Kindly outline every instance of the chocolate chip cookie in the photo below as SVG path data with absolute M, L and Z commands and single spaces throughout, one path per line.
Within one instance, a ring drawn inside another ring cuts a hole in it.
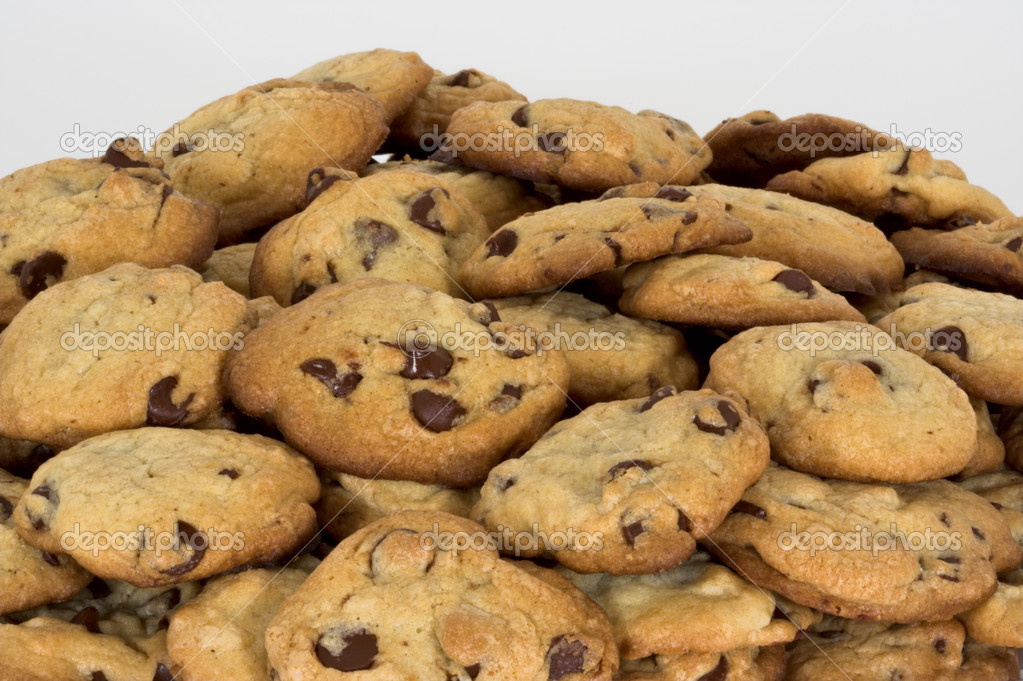
M 373 523 L 343 541 L 282 605 L 267 629 L 266 644 L 272 677 L 285 681 L 335 678 L 338 671 L 433 680 L 489 678 L 516 680 L 564 679 L 568 681 L 610 680 L 618 666 L 618 654 L 607 616 L 564 578 L 529 563 L 505 561 L 487 543 L 461 551 L 452 549 L 460 538 L 485 537 L 483 528 L 468 520 L 442 513 L 407 511 Z
M 66 553 L 95 575 L 123 580 L 138 586 L 155 586 L 198 579 L 243 566 L 274 561 L 287 556 L 311 536 L 315 528 L 315 513 L 311 505 L 319 497 L 320 487 L 311 463 L 283 444 L 257 435 L 243 435 L 226 431 L 142 428 L 98 436 L 64 451 L 38 468 L 13 515 L 19 532 L 28 543 L 50 553 Z
M 99 433 L 144 426 L 189 426 L 220 410 L 226 393 L 219 379 L 229 350 L 242 342 L 245 333 L 256 324 L 256 315 L 243 297 L 219 283 L 206 284 L 197 273 L 182 267 L 152 270 L 133 264 L 122 264 L 51 287 L 30 302 L 5 331 L 0 346 L 0 432 L 6 437 L 31 440 L 54 447 L 66 447 Z
M 528 336 L 511 325 L 496 321 L 491 308 L 482 303 L 472 304 L 412 284 L 361 278 L 350 283 L 325 286 L 304 301 L 282 311 L 245 337 L 244 348 L 230 356 L 225 379 L 234 403 L 251 416 L 270 419 L 292 444 L 323 467 L 365 477 L 380 477 L 464 487 L 479 485 L 496 462 L 527 449 L 548 427 L 564 408 L 570 370 L 561 352 L 539 352 Z
M 25 304 L 53 284 L 100 271 L 120 262 L 132 262 L 151 267 L 166 267 L 180 263 L 195 268 L 210 255 L 217 234 L 218 212 L 214 207 L 180 194 L 161 170 L 161 162 L 143 157 L 135 140 L 116 140 L 103 157 L 91 159 L 59 159 L 26 168 L 0 179 L 0 325 L 8 324 Z
M 679 393 L 667 386 L 644 398 L 597 404 L 556 425 L 522 457 L 503 462 L 491 471 L 471 516 L 492 531 L 511 530 L 517 543 L 508 550 L 530 558 L 547 554 L 574 571 L 586 573 L 647 574 L 674 567 L 695 552 L 695 541 L 715 529 L 746 488 L 761 475 L 769 459 L 767 438 L 759 424 L 747 415 L 743 403 L 707 390 Z
M 937 479 L 960 472 L 974 456 L 977 443 L 977 418 L 966 394 L 941 372 L 912 353 L 897 347 L 894 339 L 876 327 L 848 322 L 830 322 L 754 328 L 740 333 L 719 348 L 711 358 L 705 386 L 721 392 L 730 391 L 743 395 L 770 437 L 773 458 L 797 470 L 847 480 L 896 483 Z
M 206 282 L 222 282 L 229 288 L 248 298 L 250 294 L 249 276 L 257 243 L 244 243 L 217 249 L 197 270 Z

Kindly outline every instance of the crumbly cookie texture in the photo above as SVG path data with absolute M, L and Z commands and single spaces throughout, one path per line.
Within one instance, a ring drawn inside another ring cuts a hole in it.
M 967 638 L 961 624 L 953 620 L 899 624 L 859 622 L 828 616 L 805 637 L 789 648 L 788 670 L 784 679 L 792 681 L 875 681 L 879 679 L 899 679 L 903 681 L 1014 681 L 1018 679 L 1019 667 L 1014 650 L 983 645 Z
M 377 100 L 385 113 L 385 122 L 390 122 L 409 108 L 430 84 L 434 70 L 423 61 L 417 53 L 378 48 L 374 50 L 341 55 L 317 63 L 296 74 L 292 79 L 298 81 L 348 83 Z
M 809 473 L 848 480 L 896 483 L 930 480 L 953 475 L 967 466 L 977 449 L 977 418 L 967 396 L 951 379 L 912 353 L 898 347 L 893 338 L 876 327 L 850 322 L 830 322 L 754 328 L 736 335 L 713 354 L 705 386 L 720 392 L 733 391 L 743 396 L 770 436 L 773 457 L 786 465 Z
M 243 243 L 215 250 L 212 254 L 197 270 L 206 282 L 222 282 L 229 288 L 249 298 L 250 294 L 249 277 L 252 263 L 257 243 Z
M 805 168 L 817 159 L 839 156 L 847 156 L 863 152 L 889 148 L 893 143 L 891 138 L 856 122 L 823 114 L 810 113 L 791 117 L 783 120 L 771 111 L 757 110 L 740 117 L 726 119 L 703 137 L 713 152 L 713 159 L 706 172 L 717 181 L 730 185 L 762 188 L 776 175 Z
M 0 179 L 0 325 L 8 324 L 25 304 L 51 285 L 101 271 L 119 262 L 133 262 L 150 267 L 165 267 L 180 264 L 195 268 L 210 255 L 217 236 L 219 210 L 210 205 L 185 196 L 175 189 L 158 162 L 143 157 L 135 140 L 118 139 L 101 159 L 59 159 L 26 168 Z
M 439 485 L 379 478 L 369 479 L 338 472 L 322 471 L 321 476 L 322 494 L 317 506 L 318 522 L 334 538 L 341 540 L 373 522 L 402 510 L 437 511 L 468 518 L 471 508 L 479 498 L 479 488 L 453 489 Z
M 282 443 L 256 435 L 243 435 L 227 431 L 143 428 L 97 436 L 59 454 L 38 468 L 14 513 L 18 531 L 29 544 L 54 553 L 66 553 L 95 575 L 123 580 L 138 586 L 156 586 L 198 579 L 248 565 L 270 562 L 287 557 L 315 531 L 315 513 L 312 506 L 321 491 L 312 464 Z M 110 549 L 98 537 L 110 535 Z
M 220 208 L 219 241 L 223 246 L 241 240 L 246 232 L 271 225 L 297 212 L 304 203 L 306 178 L 311 168 L 328 165 L 356 171 L 365 166 L 388 132 L 384 111 L 377 101 L 348 83 L 310 83 L 293 80 L 276 79 L 248 87 L 204 106 L 157 137 L 153 154 L 161 160 L 176 189 L 189 196 Z
M 187 426 L 201 421 L 220 410 L 226 394 L 220 378 L 229 350 L 256 324 L 257 314 L 239 294 L 218 283 L 206 284 L 198 274 L 184 267 L 151 270 L 134 264 L 123 264 L 49 288 L 31 301 L 5 330 L 0 348 L 0 432 L 6 437 L 31 440 L 54 447 L 67 447 L 99 433 L 145 426 Z
M 865 318 L 841 296 L 829 291 L 802 271 L 772 261 L 707 254 L 671 256 L 630 266 L 623 278 L 624 293 L 618 304 L 624 312 L 637 317 L 713 328 L 746 328 L 765 325 L 837 320 L 866 322 Z
M 496 231 L 462 266 L 458 280 L 476 297 L 515 295 L 558 286 L 630 263 L 722 244 L 742 243 L 752 237 L 751 229 L 730 214 L 730 206 L 714 197 L 698 197 L 680 187 L 659 188 L 649 182 L 638 189 L 626 191 L 611 190 L 598 199 L 562 205 L 518 218 Z
M 324 287 L 305 300 L 282 311 L 245 337 L 245 347 L 229 357 L 225 379 L 235 404 L 250 415 L 271 420 L 292 444 L 323 467 L 369 478 L 378 476 L 463 487 L 479 485 L 496 462 L 525 450 L 542 435 L 564 407 L 569 378 L 568 364 L 561 352 L 542 352 L 513 326 L 495 320 L 492 309 L 483 303 L 472 304 L 411 284 L 374 279 L 363 279 Z
M 1023 293 L 1023 218 L 1006 217 L 989 223 L 972 225 L 949 231 L 915 227 L 892 234 L 890 239 L 907 263 L 943 272 L 956 277 L 986 285 L 1008 292 Z
M 491 234 L 484 218 L 465 195 L 439 178 L 396 168 L 387 173 L 358 178 L 323 173 L 313 190 L 318 195 L 303 212 L 278 224 L 261 239 L 253 259 L 250 276 L 251 290 L 255 296 L 271 295 L 283 306 L 299 302 L 321 286 L 370 276 L 417 284 L 460 297 L 466 297 L 455 278 L 461 265 Z
M 711 160 L 711 151 L 687 123 L 649 109 L 635 114 L 619 107 L 569 99 L 548 99 L 525 104 L 521 101 L 476 102 L 453 113 L 447 131 L 454 141 L 483 137 L 493 141 L 481 150 L 477 144 L 457 148 L 456 158 L 464 164 L 541 183 L 551 183 L 588 192 L 600 192 L 616 186 L 647 181 L 685 185 L 694 182 Z
M 17 531 L 13 517 L 14 510 L 27 488 L 29 482 L 0 470 L 0 615 L 24 610 L 50 602 L 64 600 L 73 596 L 88 584 L 92 577 L 68 556 L 45 552 L 26 544 Z
M 996 591 L 998 573 L 1017 567 L 1022 553 L 1002 515 L 986 500 L 945 480 L 894 486 L 827 480 L 772 465 L 705 542 L 705 548 L 750 580 L 800 604 L 843 617 L 877 621 L 904 622 L 945 619 L 978 605 Z
M 816 161 L 801 171 L 793 171 L 777 176 L 766 185 L 768 189 L 829 205 L 878 223 L 886 229 L 917 226 L 954 227 L 990 222 L 1013 215 L 1000 199 L 981 187 L 968 183 L 965 173 L 951 161 L 934 159 L 928 151 L 911 149 L 898 145 L 890 149 L 842 158 L 827 158 Z
M 615 314 L 607 307 L 575 293 L 560 293 L 494 299 L 492 303 L 505 323 L 528 326 L 537 332 L 539 340 L 563 351 L 570 368 L 569 398 L 577 404 L 587 404 L 646 396 L 665 386 L 672 386 L 679 390 L 691 390 L 698 387 L 697 365 L 687 348 L 682 333 L 668 326 Z
M 487 678 L 533 680 L 562 679 L 566 681 L 611 680 L 618 666 L 618 653 L 607 616 L 564 578 L 535 565 L 501 559 L 495 550 L 486 546 L 458 551 L 443 543 L 445 537 L 470 537 L 485 530 L 471 521 L 442 513 L 406 511 L 376 522 L 355 533 L 333 550 L 297 591 L 285 600 L 267 629 L 266 640 L 271 676 L 285 681 L 335 678 L 340 671 L 432 680 Z
M 1004 405 L 1023 406 L 1023 301 L 1010 295 L 979 291 L 941 283 L 926 283 L 914 287 L 901 294 L 898 308 L 877 323 L 884 328 L 891 326 L 899 331 L 904 346 L 944 371 L 972 396 Z
M 515 554 L 530 557 L 549 555 L 573 571 L 588 573 L 647 574 L 674 567 L 695 552 L 695 541 L 713 530 L 769 463 L 768 441 L 760 425 L 747 415 L 743 403 L 707 390 L 679 393 L 667 386 L 646 398 L 597 404 L 554 426 L 524 456 L 501 463 L 490 472 L 471 517 L 492 530 L 511 529 L 516 535 Z

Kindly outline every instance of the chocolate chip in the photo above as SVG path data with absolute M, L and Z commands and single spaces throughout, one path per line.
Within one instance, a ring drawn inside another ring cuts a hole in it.
M 192 393 L 179 405 L 175 405 L 172 398 L 172 394 L 178 384 L 178 378 L 174 376 L 169 376 L 162 379 L 152 386 L 149 392 L 147 408 L 147 425 L 169 427 L 175 426 L 182 422 L 188 414 L 188 407 L 196 395 Z
M 312 202 L 335 183 L 343 178 L 339 175 L 327 175 L 325 168 L 320 167 L 312 170 L 307 177 L 306 194 L 306 201 L 307 205 Z
M 322 358 L 315 358 L 304 361 L 300 366 L 301 371 L 319 381 L 328 388 L 335 398 L 345 397 L 352 393 L 362 379 L 362 375 L 354 371 L 338 375 L 336 366 L 331 360 Z
M 107 681 L 107 678 L 102 671 L 93 671 L 91 674 L 90 681 Z
M 730 513 L 740 513 L 750 515 L 760 519 L 766 519 L 766 510 L 750 502 L 741 499 L 730 511 Z
M 949 325 L 941 328 L 933 332 L 930 338 L 930 349 L 943 352 L 950 352 L 954 354 L 962 361 L 968 361 L 968 344 L 964 332 L 958 327 Z
M 518 237 L 515 231 L 503 229 L 497 232 L 486 241 L 488 257 L 497 256 L 508 256 L 514 251 L 518 243 Z
M 446 194 L 446 191 L 441 188 L 432 188 L 421 193 L 411 202 L 409 211 L 411 221 L 439 234 L 444 235 L 446 231 L 440 221 L 429 217 L 430 212 L 435 208 L 436 202 L 433 196 L 433 192 L 439 190 Z
M 677 530 L 682 531 L 688 532 L 691 526 L 689 519 L 681 509 L 677 509 Z
M 639 407 L 638 412 L 641 413 L 646 411 L 662 400 L 675 394 L 677 390 L 672 386 L 663 386 L 652 393 L 644 403 Z
M 979 528 L 975 527 L 971 527 L 972 532 L 974 536 L 980 540 L 986 540 L 985 536 Z
M 161 663 L 158 663 L 152 681 L 176 681 L 170 670 L 166 666 Z
M 522 393 L 522 387 L 518 385 L 505 384 L 502 389 L 501 394 L 503 396 L 511 397 L 517 399 L 521 399 Z
M 462 70 L 451 76 L 447 84 L 452 87 L 466 87 L 470 84 L 470 79 L 473 74 L 473 70 Z
M 362 258 L 362 265 L 368 271 L 372 268 L 380 248 L 395 242 L 399 239 L 399 234 L 395 228 L 385 223 L 375 220 L 369 220 L 356 223 L 355 232 L 358 239 L 363 242 L 368 249 L 368 253 Z
M 479 663 L 475 663 L 464 668 L 468 676 L 472 679 L 476 679 L 480 672 L 481 667 Z
M 318 660 L 324 666 L 344 672 L 349 672 L 370 669 L 373 665 L 378 652 L 377 637 L 373 634 L 364 630 L 358 630 L 343 635 L 344 646 L 336 655 L 322 645 L 322 638 L 316 643 L 315 652 Z
M 185 562 L 160 571 L 163 574 L 175 576 L 185 574 L 193 570 L 202 560 L 206 551 L 207 539 L 205 534 L 188 523 L 180 520 L 176 523 L 174 535 L 176 540 L 176 549 L 183 544 L 192 550 L 191 555 Z
M 232 468 L 226 468 L 219 471 L 217 475 L 224 475 L 232 480 L 237 479 L 239 475 L 238 471 Z
M 547 153 L 553 153 L 564 154 L 567 149 L 566 138 L 565 134 L 561 132 L 552 132 L 548 133 L 542 133 L 537 136 L 537 145 L 540 150 Z
M 936 651 L 940 654 L 944 654 L 946 650 L 946 642 L 944 638 L 939 638 L 934 641 L 933 645 Z
M 809 298 L 813 298 L 816 294 L 816 290 L 810 277 L 800 270 L 796 269 L 788 269 L 782 271 L 772 278 L 772 281 L 780 283 L 791 291 L 803 293 Z
M 99 615 L 98 611 L 95 607 L 89 606 L 78 612 L 70 621 L 73 624 L 78 624 L 83 626 L 91 633 L 97 634 L 101 633 L 98 624 Z
M 516 479 L 514 477 L 504 478 L 498 477 L 495 482 L 495 485 L 499 491 L 503 492 L 505 491 L 516 483 Z
M 694 415 L 693 422 L 700 431 L 711 433 L 718 435 L 723 435 L 727 432 L 734 432 L 741 421 L 739 414 L 735 408 L 729 403 L 722 400 L 717 403 L 717 409 L 724 421 L 723 426 L 705 422 L 698 415 Z
M 60 561 L 58 556 L 49 552 L 41 551 L 42 556 L 44 561 L 50 565 L 56 567 L 60 566 Z
M 58 282 L 62 277 L 67 261 L 62 255 L 51 251 L 46 251 L 33 259 L 15 266 L 12 271 L 18 278 L 19 287 L 24 297 L 30 300 L 54 283 Z
M 956 583 L 960 581 L 957 575 L 948 575 L 940 574 L 937 576 L 944 580 Z
M 652 469 L 654 465 L 647 461 L 641 459 L 637 460 L 626 460 L 612 466 L 608 471 L 609 481 L 613 481 L 624 474 L 630 469 L 637 468 L 643 471 L 648 471 Z
M 810 379 L 807 383 L 807 388 L 811 395 L 815 394 L 817 388 L 821 382 L 819 379 Z
M 940 522 L 947 527 L 951 527 L 951 523 L 949 521 L 947 514 L 943 512 L 943 513 L 940 514 L 939 518 Z
M 293 292 L 291 302 L 292 305 L 296 304 L 306 299 L 316 292 L 317 287 L 306 282 L 301 282 L 295 289 Z
M 687 189 L 675 186 L 665 186 L 660 188 L 654 196 L 654 198 L 662 199 L 679 202 L 683 202 L 693 196 Z
M 169 184 L 165 184 L 162 189 L 161 202 L 161 208 L 166 201 L 174 192 L 173 187 Z
M 635 541 L 645 530 L 642 524 L 642 521 L 636 521 L 622 527 L 623 536 L 626 542 L 629 546 L 633 546 Z
M 479 303 L 486 307 L 490 314 L 490 323 L 499 322 L 501 321 L 498 311 L 496 307 L 492 302 L 484 300 Z
M 861 362 L 861 364 L 869 369 L 876 375 L 880 375 L 883 371 L 882 367 L 874 361 L 870 360 L 866 360 Z
M 906 175 L 908 172 L 908 164 L 911 156 L 911 152 L 907 151 L 903 160 L 900 166 L 895 170 L 893 174 L 898 175 Z
M 567 675 L 583 672 L 584 668 L 584 656 L 588 649 L 582 641 L 574 640 L 570 641 L 564 636 L 556 636 L 551 642 L 546 656 L 548 664 L 548 681 L 556 681 Z
M 194 146 L 184 141 L 179 141 L 172 146 L 171 153 L 172 157 L 177 157 L 190 152 L 194 149 Z
M 516 125 L 522 127 L 529 127 L 528 118 L 528 105 L 524 105 L 514 112 L 511 117 L 511 121 Z
M 411 379 L 435 379 L 447 375 L 453 363 L 453 358 L 448 351 L 440 347 L 420 349 L 413 347 L 404 351 L 406 357 L 405 364 L 399 375 Z
M 634 175 L 638 178 L 642 177 L 643 173 L 642 172 L 642 167 L 638 164 L 633 162 L 628 164 L 629 169 L 633 172 Z
M 726 681 L 729 669 L 727 658 L 722 654 L 716 667 L 706 674 L 700 677 L 697 681 Z
M 618 242 L 611 238 L 604 238 L 604 244 L 614 252 L 614 259 L 615 267 L 620 266 L 624 261 L 622 257 L 622 247 Z
M 88 590 L 95 599 L 104 599 L 112 593 L 108 585 L 103 579 L 96 577 L 91 581 L 87 587 Z
M 442 432 L 450 430 L 454 427 L 456 421 L 467 414 L 466 409 L 453 398 L 426 390 L 419 390 L 411 396 L 411 405 L 412 411 L 417 420 L 427 429 L 433 432 Z
M 149 163 L 144 160 L 138 161 L 131 158 L 124 153 L 118 147 L 122 148 L 126 146 L 126 142 L 125 138 L 118 138 L 112 142 L 102 158 L 102 162 L 112 165 L 118 168 L 149 167 Z
M 43 484 L 34 489 L 31 494 L 45 498 L 43 499 L 51 500 L 54 496 L 51 487 L 47 484 Z
M 1018 253 L 1023 245 L 1023 236 L 1017 236 L 1005 244 L 1005 248 L 1012 252 L 1016 252 Z
M 687 226 L 692 224 L 696 221 L 698 217 L 697 213 L 690 211 L 683 211 L 682 214 L 682 224 Z
M 0 520 L 5 520 L 11 516 L 13 512 L 13 506 L 11 502 L 4 497 L 0 496 Z

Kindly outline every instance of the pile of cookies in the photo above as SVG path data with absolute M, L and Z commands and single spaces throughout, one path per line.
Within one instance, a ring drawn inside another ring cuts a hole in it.
M 54 160 L 0 178 L 0 665 L 0 680 L 161 681 L 362 679 L 610 681 L 1016 680 L 1023 619 L 1023 221 L 954 165 L 853 121 L 813 113 L 783 120 L 765 110 L 726 120 L 703 137 L 672 116 L 563 98 L 530 102 L 509 85 L 473 69 L 441 74 L 412 53 L 384 49 L 338 57 L 211 102 L 174 125 L 147 150 L 135 139 L 119 139 L 99 158 Z

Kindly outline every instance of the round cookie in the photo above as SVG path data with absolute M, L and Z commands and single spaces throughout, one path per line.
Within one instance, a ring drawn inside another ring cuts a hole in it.
M 878 321 L 894 311 L 899 306 L 902 293 L 906 290 L 922 283 L 936 282 L 951 283 L 947 276 L 928 270 L 916 270 L 908 275 L 897 289 L 875 295 L 851 294 L 849 299 L 853 304 L 867 319 L 870 324 L 877 325 Z M 884 330 L 891 335 L 896 329 L 888 328 Z
M 248 298 L 250 294 L 249 277 L 252 263 L 257 243 L 244 243 L 217 249 L 197 270 L 206 282 L 222 282 L 229 288 Z
M 850 322 L 830 322 L 754 328 L 736 335 L 713 354 L 705 386 L 719 392 L 734 391 L 747 399 L 753 415 L 763 423 L 771 440 L 772 457 L 794 469 L 828 477 L 869 482 L 903 483 L 942 478 L 962 471 L 977 452 L 977 418 L 966 394 L 942 373 L 913 354 L 896 346 L 896 340 L 876 327 Z
M 45 551 L 70 554 L 79 564 L 98 576 L 120 579 L 137 586 L 155 586 L 198 579 L 243 566 L 271 562 L 289 555 L 315 532 L 315 513 L 311 505 L 319 496 L 320 488 L 312 464 L 282 443 L 256 435 L 243 435 L 225 431 L 142 428 L 98 436 L 63 452 L 39 467 L 13 515 L 19 532 L 27 542 Z
M 677 393 L 666 386 L 647 398 L 597 404 L 556 425 L 522 457 L 501 463 L 490 472 L 471 517 L 493 531 L 514 533 L 514 554 L 529 557 L 548 555 L 574 571 L 586 573 L 647 574 L 674 567 L 694 553 L 696 540 L 714 529 L 764 469 L 769 459 L 767 439 L 759 423 L 748 417 L 741 402 L 707 391 Z
M 659 655 L 637 660 L 623 659 L 616 681 L 781 681 L 786 666 L 786 653 L 782 645 L 768 647 L 739 649 L 722 653 L 697 653 L 677 655 Z
M 618 304 L 625 314 L 649 319 L 716 328 L 746 328 L 763 325 L 838 320 L 866 322 L 865 318 L 842 297 L 829 291 L 803 272 L 772 261 L 707 254 L 671 256 L 630 266 L 623 279 L 624 293 Z
M 758 110 L 737 118 L 726 119 L 703 137 L 713 153 L 713 160 L 706 170 L 715 180 L 728 185 L 762 188 L 776 175 L 795 170 L 801 170 L 819 158 L 843 156 L 890 147 L 893 142 L 890 138 L 856 122 L 823 114 L 808 113 L 783 120 L 771 111 Z
M 220 207 L 219 241 L 222 246 L 242 240 L 246 232 L 269 226 L 293 214 L 303 206 L 307 175 L 312 168 L 327 165 L 356 171 L 365 166 L 388 132 L 384 112 L 376 100 L 347 83 L 313 83 L 276 79 L 249 87 L 204 106 L 159 135 L 152 154 L 161 159 L 176 188 L 186 195 Z
M 1019 666 L 1014 650 L 982 645 L 966 638 L 962 625 L 954 620 L 900 624 L 858 622 L 835 617 L 828 617 L 804 638 L 790 647 L 785 681 L 876 681 L 880 679 L 906 681 L 1016 681 L 1019 677 Z
M 695 197 L 687 190 L 676 187 L 659 188 L 646 183 L 640 190 L 647 196 L 619 196 L 613 190 L 599 199 L 563 205 L 520 217 L 497 230 L 462 266 L 458 279 L 475 297 L 506 296 L 558 286 L 630 263 L 726 243 L 740 243 L 751 238 L 751 229 L 730 215 L 728 206 L 714 198 Z
M 904 229 L 911 226 L 957 227 L 978 223 L 987 223 L 1013 214 L 996 196 L 981 187 L 969 184 L 962 170 L 949 160 L 935 160 L 928 151 L 897 146 L 890 149 L 865 153 L 843 158 L 827 158 L 816 161 L 802 170 L 788 172 L 772 179 L 767 185 L 767 189 L 835 207 L 876 223 L 886 229 Z
M 31 440 L 54 447 L 66 447 L 99 433 L 144 426 L 189 426 L 219 411 L 226 393 L 219 379 L 229 350 L 255 325 L 256 315 L 242 296 L 217 283 L 207 285 L 197 273 L 182 267 L 152 270 L 133 264 L 123 264 L 49 288 L 30 302 L 4 332 L 0 350 L 0 432 L 6 437 Z
M 88 584 L 92 577 L 67 556 L 44 552 L 25 543 L 17 532 L 13 518 L 13 512 L 28 485 L 27 481 L 0 470 L 0 615 L 28 609 L 50 602 L 64 600 L 73 596 Z
M 525 104 L 521 101 L 476 102 L 453 113 L 447 131 L 456 158 L 466 165 L 541 183 L 551 183 L 588 192 L 600 192 L 616 186 L 644 182 L 685 185 L 694 182 L 711 160 L 710 150 L 688 124 L 660 113 L 648 110 L 634 114 L 619 107 L 569 99 L 547 99 Z M 480 145 L 479 139 L 487 140 L 487 145 Z
M 748 491 L 703 546 L 746 578 L 797 603 L 843 617 L 877 621 L 902 622 L 945 619 L 973 607 L 988 598 L 998 585 L 996 573 L 1017 567 L 1021 553 L 1004 518 L 986 500 L 945 480 L 894 486 L 827 480 L 772 465 Z
M 913 287 L 902 294 L 899 307 L 878 322 L 881 327 L 895 327 L 901 345 L 938 367 L 952 378 L 970 395 L 995 403 L 1018 406 L 1023 405 L 1023 301 L 1010 295 L 978 291 L 941 283 L 928 283 Z
M 472 507 L 479 498 L 479 488 L 456 489 L 410 481 L 388 480 L 380 478 L 369 479 L 338 472 L 322 471 L 321 476 L 322 492 L 317 507 L 318 520 L 321 527 L 335 539 L 341 540 L 370 523 L 403 510 L 436 511 L 467 518 Z
M 655 322 L 633 319 L 614 313 L 605 306 L 588 300 L 579 294 L 563 291 L 557 293 L 494 299 L 492 303 L 503 321 L 510 324 L 527 326 L 537 331 L 539 341 L 550 348 L 563 350 L 570 368 L 569 399 L 580 405 L 646 396 L 664 386 L 672 386 L 679 390 L 691 390 L 698 387 L 697 367 L 681 332 Z
M 497 461 L 527 449 L 563 410 L 570 370 L 561 352 L 540 353 L 513 326 L 495 321 L 486 304 L 472 304 L 418 286 L 376 279 L 363 279 L 324 287 L 304 301 L 282 311 L 248 335 L 243 348 L 229 357 L 225 380 L 235 404 L 253 417 L 271 420 L 292 444 L 326 468 L 369 478 L 377 476 L 462 487 L 478 485 Z
M 337 678 L 336 670 L 433 681 L 497 678 L 510 680 L 559 679 L 610 681 L 618 665 L 618 654 L 606 615 L 562 577 L 536 566 L 504 560 L 488 545 L 462 551 L 445 549 L 445 538 L 482 535 L 485 530 L 471 521 L 441 513 L 407 511 L 380 520 L 356 532 L 333 550 L 297 591 L 285 600 L 267 629 L 266 644 L 272 677 L 285 681 Z
M 375 277 L 417 284 L 460 297 L 466 296 L 455 280 L 459 267 L 491 234 L 483 217 L 463 194 L 439 179 L 420 173 L 396 169 L 367 177 L 350 179 L 342 176 L 325 174 L 315 190 L 319 194 L 304 211 L 278 224 L 261 239 L 253 259 L 250 277 L 252 295 L 272 295 L 282 306 L 299 302 L 324 285 L 367 277 Z
M 443 140 L 442 136 L 447 129 L 452 115 L 459 109 L 478 101 L 488 102 L 523 101 L 527 99 L 509 85 L 475 69 L 464 69 L 449 75 L 436 70 L 427 87 L 419 94 L 408 108 L 390 124 L 391 132 L 385 147 L 408 150 L 412 153 L 432 152 Z
M 434 70 L 423 61 L 417 53 L 378 48 L 374 50 L 347 54 L 324 60 L 305 69 L 291 78 L 296 81 L 349 83 L 379 102 L 385 115 L 385 122 L 390 122 L 409 108 L 420 94 L 429 86 Z
M 1008 466 L 1023 473 L 1023 408 L 1016 407 L 1003 410 L 999 416 L 998 433 L 1005 446 L 1005 459 Z
M 217 234 L 218 212 L 214 207 L 177 193 L 158 162 L 143 158 L 135 139 L 115 141 L 103 157 L 90 159 L 59 159 L 26 168 L 0 179 L 0 326 L 8 324 L 25 304 L 51 285 L 101 271 L 119 262 L 132 262 L 151 267 L 165 267 L 181 263 L 194 268 L 210 255 Z
M 1023 218 L 1006 217 L 990 223 L 971 225 L 950 231 L 925 229 L 916 227 L 892 234 L 890 239 L 907 263 L 934 270 L 1017 294 L 1023 292 Z
M 478 211 L 483 214 L 491 231 L 527 213 L 542 210 L 552 205 L 549 197 L 534 190 L 532 184 L 518 179 L 481 170 L 428 160 L 413 160 L 406 156 L 404 160 L 369 164 L 361 175 L 366 176 L 395 169 L 408 170 L 430 175 L 453 187 L 466 196 Z

